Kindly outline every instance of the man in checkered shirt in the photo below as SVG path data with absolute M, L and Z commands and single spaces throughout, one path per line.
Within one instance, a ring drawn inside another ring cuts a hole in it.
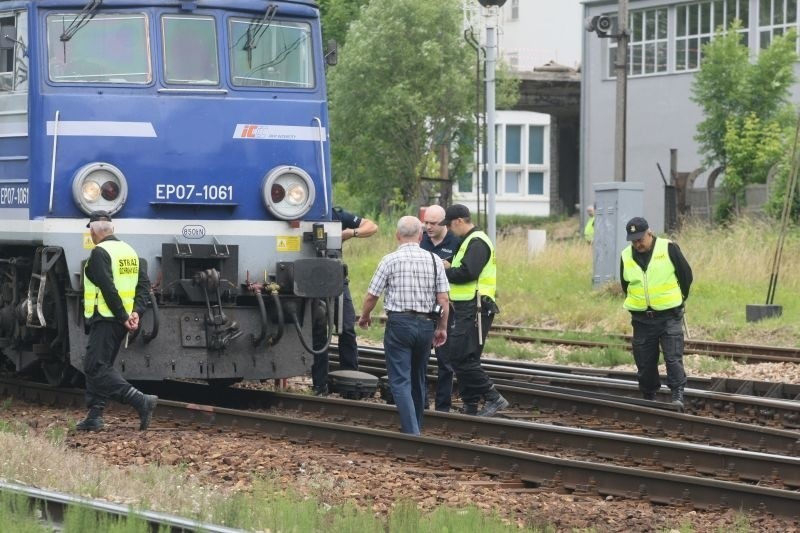
M 449 304 L 449 285 L 442 260 L 437 256 L 421 249 L 419 245 L 422 233 L 422 224 L 415 216 L 404 216 L 398 222 L 396 236 L 399 243 L 397 250 L 385 256 L 378 265 L 367 291 L 359 321 L 359 327 L 366 328 L 371 324 L 370 314 L 381 295 L 385 293 L 384 308 L 388 316 L 384 338 L 384 347 L 390 388 L 398 411 L 402 432 L 419 436 L 425 407 L 427 364 L 432 346 L 440 346 L 446 341 Z M 435 311 L 437 303 L 441 312 Z

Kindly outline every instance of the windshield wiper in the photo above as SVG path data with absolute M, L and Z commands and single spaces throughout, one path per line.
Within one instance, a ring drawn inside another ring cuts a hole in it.
M 267 30 L 278 10 L 278 6 L 274 4 L 268 5 L 263 17 L 260 19 L 253 19 L 249 24 L 246 33 L 247 38 L 243 47 L 243 50 L 247 51 L 248 63 L 248 68 L 252 68 L 252 57 L 253 51 L 257 46 L 258 42 Z
M 71 39 L 77 32 L 91 21 L 102 4 L 103 0 L 90 0 L 82 9 L 72 22 L 66 27 L 60 37 L 60 41 L 65 43 Z

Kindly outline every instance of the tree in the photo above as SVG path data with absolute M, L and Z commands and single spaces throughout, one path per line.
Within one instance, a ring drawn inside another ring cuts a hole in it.
M 335 40 L 339 46 L 345 45 L 346 35 L 349 27 L 351 23 L 359 18 L 361 8 L 369 3 L 370 0 L 319 0 L 322 20 L 322 28 L 324 40 Z
M 459 134 L 471 125 L 474 106 L 474 51 L 463 41 L 461 4 L 459 0 L 372 0 L 361 12 L 361 17 L 350 25 L 345 46 L 341 49 L 339 66 L 329 71 L 329 87 L 334 174 L 338 180 L 346 180 L 351 193 L 374 197 L 373 208 L 384 209 L 393 204 L 409 204 L 420 196 L 421 177 L 430 171 L 430 154 L 442 165 L 440 146 L 471 142 Z M 457 166 L 447 149 L 446 174 L 452 179 L 451 169 Z
M 701 106 L 705 119 L 698 125 L 695 137 L 707 166 L 720 166 L 725 167 L 724 196 L 718 215 L 724 219 L 737 210 L 743 199 L 744 187 L 751 183 L 764 183 L 769 169 L 785 156 L 791 130 L 793 113 L 789 98 L 789 89 L 795 80 L 793 66 L 798 57 L 795 51 L 796 33 L 792 31 L 774 39 L 768 48 L 761 50 L 756 61 L 751 63 L 748 47 L 741 43 L 741 22 L 735 21 L 726 32 L 721 29 L 717 31 L 713 40 L 704 45 L 702 65 L 693 82 L 692 100 Z

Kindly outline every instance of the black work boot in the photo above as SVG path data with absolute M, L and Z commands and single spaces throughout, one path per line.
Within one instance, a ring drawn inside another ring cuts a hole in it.
M 502 410 L 508 407 L 509 403 L 503 396 L 498 394 L 496 398 L 491 400 L 487 400 L 484 404 L 483 408 L 478 412 L 478 416 L 485 417 L 489 417 L 494 416 L 497 412 Z
M 683 408 L 684 404 L 684 396 L 683 389 L 673 389 L 672 392 L 672 404 Z
M 643 399 L 651 401 L 653 401 L 656 399 L 656 395 L 655 392 L 645 392 L 641 395 L 643 395 Z
M 76 429 L 80 431 L 97 431 L 103 428 L 104 424 L 102 416 L 102 409 L 91 408 L 88 413 L 85 419 L 80 422 L 76 425 Z
M 473 404 L 474 403 L 464 403 L 461 409 L 459 409 L 459 413 L 469 415 L 473 415 L 473 416 L 478 414 L 478 407 L 477 403 Z
M 139 415 L 140 421 L 139 430 L 146 430 L 150 424 L 154 410 L 157 404 L 158 397 L 154 395 L 148 395 L 144 394 L 133 387 L 124 395 L 124 401 L 134 407 Z

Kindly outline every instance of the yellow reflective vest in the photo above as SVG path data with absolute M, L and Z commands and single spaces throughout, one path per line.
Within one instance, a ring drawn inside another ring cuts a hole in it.
M 453 260 L 452 265 L 453 269 L 459 267 L 469 244 L 472 239 L 477 238 L 484 241 L 489 247 L 490 251 L 490 257 L 486 264 L 481 271 L 477 280 L 461 284 L 450 283 L 450 299 L 454 301 L 468 301 L 474 299 L 476 290 L 483 296 L 487 296 L 495 301 L 496 287 L 496 260 L 495 251 L 491 241 L 487 235 L 481 231 L 473 231 L 461 244 Z
M 588 220 L 585 226 L 584 231 L 584 238 L 587 242 L 591 243 L 593 240 L 595 229 L 594 225 L 595 219 L 592 215 Z
M 110 255 L 114 284 L 122 301 L 125 311 L 129 314 L 133 311 L 135 292 L 139 276 L 139 259 L 134 249 L 129 245 L 121 241 L 113 240 L 106 240 L 97 245 L 105 250 Z M 99 314 L 104 317 L 114 317 L 113 313 L 108 306 L 100 289 L 86 276 L 84 267 L 84 315 L 87 319 L 92 317 L 96 309 Z
M 623 304 L 624 308 L 630 311 L 645 311 L 649 309 L 659 311 L 678 307 L 683 303 L 683 298 L 674 267 L 668 253 L 669 239 L 657 238 L 655 244 L 651 258 L 646 271 L 643 271 L 633 258 L 632 246 L 628 245 L 622 252 L 621 256 L 623 263 L 623 278 L 628 282 L 627 291 L 627 296 Z

